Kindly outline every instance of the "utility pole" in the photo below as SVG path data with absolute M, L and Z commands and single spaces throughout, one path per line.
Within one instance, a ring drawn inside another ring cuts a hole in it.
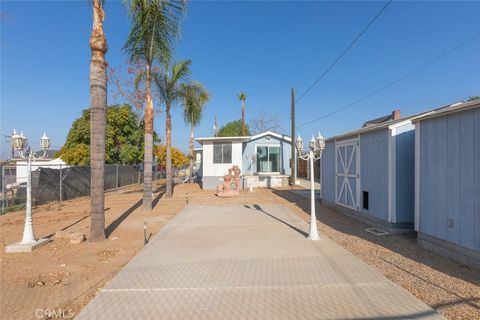
M 291 184 L 292 188 L 295 184 L 297 179 L 297 164 L 296 157 L 295 136 L 295 91 L 293 87 L 291 90 Z
M 214 137 L 218 136 L 217 135 L 218 126 L 217 123 L 217 118 L 215 115 L 214 120 L 213 130 L 214 132 Z

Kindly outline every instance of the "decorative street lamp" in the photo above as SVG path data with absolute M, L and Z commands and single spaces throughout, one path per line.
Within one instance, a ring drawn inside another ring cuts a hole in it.
M 316 139 L 312 135 L 312 138 L 309 142 L 309 149 L 308 153 L 304 153 L 303 148 L 304 147 L 303 140 L 299 135 L 297 139 L 295 144 L 298 151 L 299 157 L 304 160 L 310 160 L 310 170 L 311 202 L 311 214 L 309 235 L 308 239 L 313 240 L 319 240 L 320 238 L 318 234 L 316 223 L 315 206 L 315 198 L 314 175 L 314 160 L 320 159 L 323 151 L 325 147 L 325 138 L 319 133 Z
M 43 152 L 42 156 L 38 157 L 33 153 L 27 139 L 22 132 L 19 135 L 14 129 L 11 139 L 12 148 L 19 153 L 21 159 L 25 159 L 27 164 L 27 181 L 26 204 L 26 213 L 23 237 L 20 242 L 10 245 L 5 248 L 5 252 L 29 252 L 38 247 L 49 242 L 49 239 L 35 239 L 32 219 L 31 182 L 31 162 L 36 160 L 45 158 L 46 153 L 50 146 L 50 139 L 46 136 L 45 131 L 40 140 L 40 146 Z

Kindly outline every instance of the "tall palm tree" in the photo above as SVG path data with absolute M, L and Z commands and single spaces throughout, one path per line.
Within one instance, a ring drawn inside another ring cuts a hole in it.
M 190 163 L 190 183 L 193 183 L 193 174 L 194 152 L 194 128 L 200 123 L 203 113 L 206 104 L 210 98 L 210 96 L 206 88 L 200 82 L 192 81 L 192 82 L 181 85 L 181 89 L 183 98 L 183 114 L 185 123 L 190 125 L 189 153 Z
M 91 210 L 90 234 L 89 241 L 97 241 L 105 239 L 104 190 L 105 139 L 106 131 L 107 86 L 106 63 L 105 57 L 108 47 L 105 35 L 103 29 L 103 23 L 105 15 L 102 2 L 101 0 L 92 0 L 93 14 L 93 24 L 92 31 L 89 43 L 92 53 L 90 65 L 90 96 L 91 102 L 90 125 L 90 152 L 91 174 L 91 200 L 90 204 Z
M 242 135 L 244 136 L 246 135 L 245 126 L 245 102 L 247 95 L 243 92 L 242 92 L 238 94 L 237 97 L 242 103 L 242 110 L 241 108 L 242 114 Z
M 181 82 L 186 80 L 191 73 L 190 67 L 191 63 L 191 60 L 183 60 L 173 64 L 171 71 L 166 72 L 164 71 L 154 75 L 154 77 L 162 100 L 165 104 L 166 130 L 166 177 L 167 181 L 166 190 L 166 197 L 172 197 L 172 169 L 171 146 L 171 130 L 172 126 L 171 121 L 171 116 L 170 112 L 173 105 L 181 100 L 182 97 Z
M 145 210 L 151 210 L 153 197 L 152 182 L 153 147 L 154 108 L 151 90 L 152 76 L 152 68 L 155 65 L 165 68 L 169 65 L 172 55 L 173 45 L 180 32 L 180 23 L 186 8 L 186 1 L 182 0 L 127 0 L 127 4 L 131 23 L 131 30 L 124 48 L 129 56 L 131 62 L 144 64 L 145 68 L 144 72 L 140 73 L 135 80 L 136 86 L 141 82 L 145 82 L 145 96 L 146 104 L 145 108 L 144 167 L 144 189 L 143 204 Z

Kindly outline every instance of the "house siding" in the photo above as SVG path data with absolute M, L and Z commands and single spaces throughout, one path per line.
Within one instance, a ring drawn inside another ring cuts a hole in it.
M 206 141 L 203 145 L 203 159 L 202 164 L 203 168 L 202 187 L 204 189 L 215 189 L 217 185 L 221 184 L 223 180 L 223 176 L 228 173 L 228 169 L 230 169 L 233 165 L 237 165 L 242 169 L 242 142 L 232 142 L 232 162 L 227 164 L 223 164 L 213 163 L 213 141 Z
M 420 152 L 419 231 L 430 236 L 456 244 L 475 251 L 480 251 L 480 109 L 477 108 L 434 118 L 422 120 L 420 127 Z
M 369 192 L 369 210 L 363 209 L 363 204 L 360 200 L 360 207 L 362 212 L 370 216 L 386 221 L 388 220 L 388 149 L 389 129 L 383 129 L 381 130 L 365 133 L 360 136 L 360 198 L 363 190 Z
M 414 167 L 415 159 L 415 127 L 413 124 L 409 123 L 395 129 L 396 164 L 396 222 L 414 222 L 414 198 L 415 194 L 414 189 L 414 181 L 415 171 Z
M 269 135 L 267 136 L 252 140 L 245 143 L 244 144 L 242 152 L 242 174 L 257 173 L 256 163 L 254 161 L 252 171 L 251 170 L 251 162 L 250 157 L 256 153 L 256 146 L 259 145 L 279 146 L 281 159 L 280 164 L 280 174 L 290 175 L 291 173 L 290 163 L 291 153 L 291 146 L 290 142 Z

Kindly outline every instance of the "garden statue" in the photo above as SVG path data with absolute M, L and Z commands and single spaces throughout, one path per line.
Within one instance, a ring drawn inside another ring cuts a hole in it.
M 225 197 L 238 196 L 240 188 L 240 175 L 241 171 L 237 165 L 234 165 L 232 168 L 228 169 L 228 174 L 224 176 L 224 180 L 223 184 L 217 186 L 217 196 L 221 197 Z

